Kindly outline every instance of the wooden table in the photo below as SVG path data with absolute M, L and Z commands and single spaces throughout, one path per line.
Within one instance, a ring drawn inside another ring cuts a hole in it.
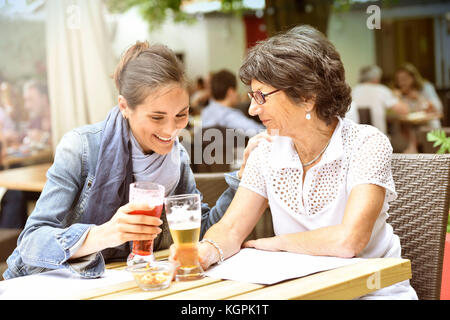
M 53 161 L 53 153 L 52 149 L 45 149 L 33 152 L 26 155 L 9 155 L 4 158 L 2 163 L 5 168 L 8 168 L 14 165 L 18 165 L 19 164 L 24 166 L 37 164 L 38 163 L 45 163 Z
M 215 279 L 207 277 L 200 280 L 185 282 L 173 282 L 169 288 L 158 291 L 143 291 L 138 288 L 134 281 L 130 281 L 84 292 L 83 294 L 71 297 L 74 299 L 127 300 L 131 299 L 136 300 L 154 299 L 161 300 L 265 300 L 320 299 L 352 299 L 376 290 L 411 278 L 411 264 L 409 260 L 397 258 L 381 258 L 379 259 L 371 259 L 352 265 L 318 273 L 293 280 L 289 280 L 273 285 L 262 285 L 235 281 Z M 106 267 L 110 269 L 119 269 L 125 267 L 125 263 L 113 263 Z M 167 258 L 168 250 L 155 252 L 157 259 Z
M 395 122 L 396 121 L 407 124 L 414 125 L 423 125 L 429 122 L 429 121 L 441 119 L 443 115 L 439 113 L 414 112 L 407 115 L 403 115 L 391 114 L 387 115 L 387 121 Z
M 11 169 L 0 171 L 0 187 L 4 187 L 8 189 L 27 191 L 31 191 L 40 192 L 42 191 L 46 181 L 46 173 L 52 164 L 50 163 L 27 166 L 19 168 Z

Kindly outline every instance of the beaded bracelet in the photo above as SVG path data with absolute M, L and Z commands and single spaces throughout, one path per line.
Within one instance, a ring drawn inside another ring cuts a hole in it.
M 216 263 L 221 264 L 224 260 L 224 255 L 222 250 L 215 241 L 208 239 L 203 239 L 199 242 L 202 243 L 206 242 L 208 243 L 215 247 L 219 253 L 219 261 Z

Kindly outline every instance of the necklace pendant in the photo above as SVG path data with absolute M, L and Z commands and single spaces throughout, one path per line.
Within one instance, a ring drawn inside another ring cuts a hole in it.
M 328 146 L 331 140 L 331 137 L 330 139 L 321 152 L 312 160 L 304 164 L 302 164 L 303 169 L 304 168 L 309 166 L 319 159 L 322 154 L 324 153 Z

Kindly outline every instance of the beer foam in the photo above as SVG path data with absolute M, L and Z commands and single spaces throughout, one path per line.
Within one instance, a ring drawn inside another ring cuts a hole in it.
M 196 220 L 198 221 L 190 221 L 174 222 L 170 222 L 169 220 L 169 228 L 173 230 L 184 230 L 195 229 L 200 227 L 200 220 Z
M 170 228 L 179 230 L 186 229 L 199 228 L 201 221 L 201 210 L 187 210 L 187 205 L 182 207 L 171 207 L 171 213 L 166 215 L 167 219 Z M 177 227 L 171 227 L 175 225 Z

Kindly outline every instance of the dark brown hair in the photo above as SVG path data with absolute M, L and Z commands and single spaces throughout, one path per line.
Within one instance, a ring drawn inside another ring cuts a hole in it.
M 339 54 L 332 43 L 319 31 L 310 26 L 305 25 L 295 27 L 288 31 L 274 36 L 266 40 L 257 43 L 249 52 L 240 69 L 239 77 L 244 84 L 249 85 L 253 79 L 272 86 L 277 89 L 282 89 L 293 102 L 299 104 L 306 99 L 316 96 L 315 105 L 315 111 L 319 118 L 328 124 L 337 116 L 344 117 L 351 103 L 351 88 L 345 81 L 345 71 Z
M 128 107 L 133 108 L 143 102 L 150 92 L 163 86 L 172 83 L 179 83 L 186 86 L 186 81 L 182 64 L 171 49 L 166 46 L 159 44 L 150 45 L 147 41 L 142 42 L 138 41 L 123 54 L 120 61 L 117 66 L 113 75 L 116 86 L 119 92 L 127 101 Z
M 211 77 L 210 83 L 211 93 L 212 97 L 216 100 L 223 100 L 226 96 L 226 94 L 229 88 L 236 89 L 237 85 L 236 75 L 229 71 L 225 69 L 215 73 Z

